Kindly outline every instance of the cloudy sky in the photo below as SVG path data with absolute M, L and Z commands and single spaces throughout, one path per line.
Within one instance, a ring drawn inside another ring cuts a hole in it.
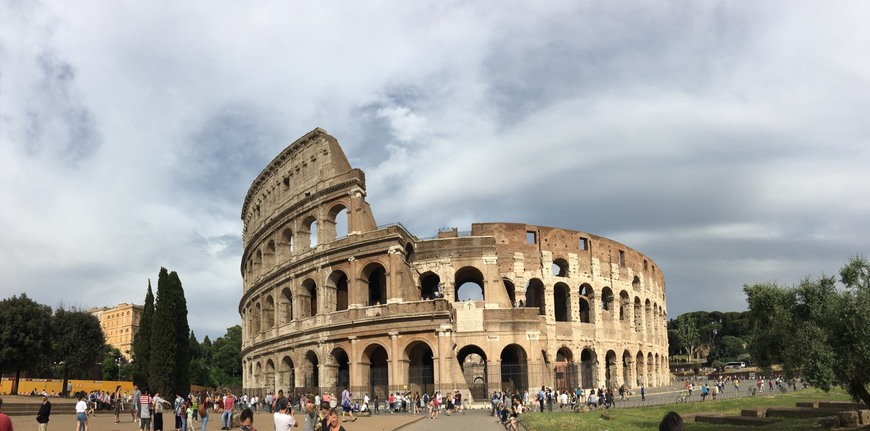
M 179 273 L 188 299 L 190 325 L 199 336 L 218 337 L 239 320 L 241 233 L 240 206 L 253 179 L 284 147 L 317 126 L 337 137 L 352 164 L 367 172 L 369 198 L 378 224 L 399 221 L 421 238 L 449 225 L 468 231 L 472 222 L 509 221 L 581 230 L 618 240 L 648 255 L 663 269 L 667 282 L 669 316 L 696 310 L 745 310 L 742 285 L 762 281 L 793 283 L 808 275 L 833 274 L 852 255 L 870 251 L 870 2 L 579 2 L 575 1 L 423 2 L 52 1 L 0 0 L 0 298 L 24 292 L 44 304 L 85 307 L 143 301 L 148 278 L 155 282 L 161 265 Z

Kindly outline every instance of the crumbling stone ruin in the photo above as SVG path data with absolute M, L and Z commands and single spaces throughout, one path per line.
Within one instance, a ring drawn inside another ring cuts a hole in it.
M 253 180 L 242 209 L 244 252 L 241 264 L 244 291 L 238 307 L 243 321 L 243 381 L 247 394 L 282 390 L 289 393 L 335 391 L 348 387 L 358 399 L 365 393 L 382 399 L 390 392 L 461 392 L 464 399 L 485 399 L 494 390 L 540 388 L 543 384 L 554 388 L 649 387 L 668 384 L 665 282 L 661 271 L 650 258 L 616 241 L 580 231 L 515 223 L 474 223 L 469 233 L 453 228 L 440 230 L 434 238 L 419 238 L 399 223 L 378 225 L 366 199 L 365 173 L 351 166 L 335 138 L 318 128 L 289 145 Z

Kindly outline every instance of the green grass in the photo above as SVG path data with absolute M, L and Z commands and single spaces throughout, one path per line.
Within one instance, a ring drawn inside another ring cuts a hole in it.
M 657 406 L 607 410 L 612 419 L 606 420 L 601 418 L 602 411 L 593 411 L 586 413 L 527 413 L 522 416 L 522 422 L 529 431 L 595 430 L 624 431 L 635 430 L 657 430 L 661 419 L 668 411 L 675 411 L 682 415 L 704 413 L 719 413 L 738 416 L 742 409 L 747 409 L 779 406 L 794 407 L 796 402 L 809 401 L 850 401 L 849 396 L 839 388 L 826 393 L 816 389 L 805 390 L 778 395 L 762 395 L 725 400 L 698 402 Z M 785 431 L 818 430 L 818 419 L 784 420 L 776 424 L 757 428 L 763 431 Z M 685 424 L 685 430 L 713 430 L 726 431 L 744 429 L 744 427 L 697 423 L 692 421 Z

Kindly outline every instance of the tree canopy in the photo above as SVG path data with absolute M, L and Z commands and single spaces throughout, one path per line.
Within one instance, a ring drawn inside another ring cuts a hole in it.
M 132 376 L 134 384 L 141 386 L 146 385 L 148 381 L 149 367 L 149 361 L 151 350 L 151 328 L 153 320 L 154 308 L 154 296 L 152 292 L 151 284 L 149 280 L 142 314 L 140 318 L 139 327 L 134 336 L 134 340 L 132 346 L 134 359 L 133 366 L 133 374 Z
M 90 313 L 73 309 L 69 310 L 60 307 L 55 313 L 51 321 L 51 337 L 53 361 L 62 364 L 63 376 L 63 387 L 65 391 L 70 371 L 78 371 L 88 369 L 100 360 L 104 351 L 105 339 L 98 318 Z
M 158 278 L 158 286 L 150 337 L 150 360 L 148 366 L 148 383 L 153 393 L 173 394 L 178 393 L 188 393 L 190 384 L 189 377 L 189 371 L 191 354 L 190 348 L 188 316 L 186 302 L 182 285 L 176 272 L 169 273 L 165 268 L 161 268 Z
M 50 354 L 51 342 L 50 333 L 51 307 L 36 303 L 24 293 L 19 296 L 13 296 L 0 301 L 0 372 L 7 370 L 16 372 L 16 378 L 13 384 L 13 394 L 17 391 L 18 380 L 21 371 L 26 371 L 38 365 L 42 360 Z
M 780 363 L 787 378 L 799 371 L 808 382 L 826 391 L 835 385 L 841 386 L 854 398 L 870 406 L 870 394 L 867 389 L 870 378 L 870 318 L 870 262 L 861 256 L 851 258 L 839 272 L 839 277 L 823 276 L 815 279 L 807 278 L 794 287 L 785 287 L 772 283 L 766 283 L 744 286 L 749 308 L 751 329 L 750 349 L 754 358 L 762 367 Z

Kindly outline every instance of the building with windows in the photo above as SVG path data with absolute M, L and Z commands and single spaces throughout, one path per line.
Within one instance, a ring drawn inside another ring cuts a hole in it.
M 113 307 L 93 308 L 87 311 L 97 317 L 104 335 L 107 344 L 120 350 L 122 356 L 128 361 L 132 358 L 132 348 L 133 338 L 139 327 L 139 324 L 144 307 L 141 305 L 123 303 Z
M 241 265 L 243 292 L 239 305 L 243 331 L 243 389 L 250 394 L 282 390 L 294 393 L 336 391 L 348 386 L 355 395 L 379 396 L 398 391 L 460 391 L 472 399 L 485 399 L 493 390 L 547 386 L 564 389 L 668 384 L 665 278 L 652 259 L 616 241 L 580 231 L 515 223 L 474 223 L 468 233 L 455 228 L 443 229 L 433 238 L 419 238 L 398 223 L 378 225 L 366 199 L 365 173 L 351 167 L 336 139 L 318 127 L 287 147 L 253 181 L 242 207 L 244 250 Z

